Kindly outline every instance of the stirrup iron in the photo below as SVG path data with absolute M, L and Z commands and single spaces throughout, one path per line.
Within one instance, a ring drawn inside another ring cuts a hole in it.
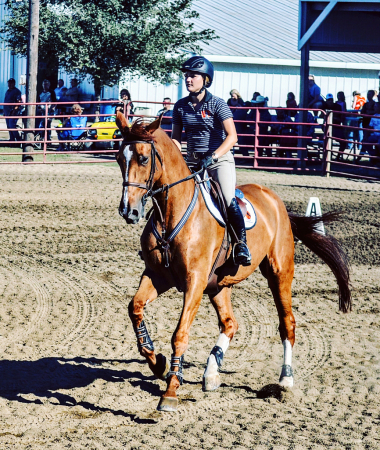
M 247 245 L 244 241 L 238 241 L 233 245 L 232 252 L 232 256 L 234 264 L 238 266 L 238 265 L 249 266 L 251 263 L 251 255 L 249 249 Z M 247 264 L 242 264 L 237 262 L 235 258 L 235 249 L 237 245 L 241 245 L 245 247 L 249 257 L 247 255 L 246 261 L 249 263 Z

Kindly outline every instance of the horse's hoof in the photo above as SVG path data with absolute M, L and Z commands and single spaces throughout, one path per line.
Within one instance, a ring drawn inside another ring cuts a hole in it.
M 170 366 L 166 358 L 163 354 L 159 353 L 161 354 L 157 354 L 156 359 L 156 364 L 158 376 L 158 378 L 164 381 L 165 381 L 170 370 Z
M 279 382 L 280 386 L 286 387 L 288 388 L 292 388 L 294 385 L 294 378 L 292 377 L 282 377 Z
M 283 365 L 282 367 L 282 371 L 280 377 L 279 384 L 284 387 L 291 388 L 294 386 L 294 380 L 292 367 L 288 365 Z
M 215 373 L 217 374 L 208 375 L 207 377 L 203 377 L 203 391 L 213 391 L 219 388 L 221 384 L 221 381 L 219 373 Z
M 160 401 L 157 407 L 157 411 L 173 412 L 177 411 L 178 404 L 178 400 L 177 398 L 169 397 L 161 397 Z

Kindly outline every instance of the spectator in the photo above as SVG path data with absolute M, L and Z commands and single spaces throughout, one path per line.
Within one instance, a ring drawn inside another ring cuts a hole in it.
M 321 89 L 317 86 L 315 82 L 314 75 L 309 75 L 309 100 L 308 107 L 314 109 L 321 109 L 323 106 L 323 99 L 321 95 Z M 318 111 L 314 111 L 314 115 L 318 115 Z
M 375 106 L 375 112 L 373 116 L 370 120 L 369 127 L 370 128 L 374 129 L 374 131 L 369 133 L 366 137 L 363 143 L 363 153 L 368 152 L 370 156 L 375 156 L 380 157 L 380 103 L 376 101 Z
M 272 157 L 272 151 L 269 147 L 270 142 L 270 138 L 267 136 L 263 136 L 269 134 L 269 123 L 261 123 L 264 122 L 270 122 L 272 119 L 268 109 L 259 109 L 259 131 L 258 142 L 260 147 L 258 150 L 258 155 L 262 157 L 264 148 L 266 148 L 266 152 L 267 156 Z M 257 108 L 264 108 L 268 97 L 258 95 L 255 100 L 251 100 L 251 106 L 255 107 L 247 114 L 247 120 L 254 122 L 256 122 L 256 114 Z M 255 134 L 255 123 L 249 123 L 250 128 L 249 133 L 251 134 Z
M 8 89 L 5 94 L 4 101 L 3 112 L 4 116 L 17 116 L 19 113 L 19 107 L 16 105 L 7 105 L 10 103 L 21 103 L 21 91 L 17 88 L 15 86 L 16 83 L 14 78 L 10 78 L 8 81 Z M 5 118 L 7 129 L 15 129 L 17 125 L 18 117 L 14 118 Z M 13 142 L 21 140 L 20 134 L 16 131 L 9 131 L 9 140 Z M 16 144 L 9 144 L 10 148 L 11 147 Z
M 365 103 L 365 97 L 361 96 L 361 93 L 357 91 L 354 91 L 352 95 L 353 95 L 352 109 L 357 110 L 361 110 L 363 106 Z
M 286 108 L 298 108 L 297 102 L 296 102 L 294 93 L 292 92 L 287 93 Z M 297 112 L 296 110 L 291 110 L 287 111 L 287 113 L 289 116 L 294 118 L 296 116 Z
M 341 106 L 341 110 L 344 112 L 347 112 L 347 109 L 345 95 L 343 91 L 339 91 L 337 94 L 337 101 L 336 103 Z
M 37 101 L 44 104 L 38 105 L 37 104 L 36 113 L 37 116 L 45 116 L 45 104 L 48 103 L 51 105 L 48 108 L 48 115 L 53 115 L 55 111 L 56 105 L 56 96 L 54 91 L 50 90 L 50 80 L 45 79 L 42 84 L 43 89 L 41 93 L 37 97 Z M 44 128 L 44 119 L 42 118 L 40 119 L 36 119 L 36 128 Z M 50 140 L 51 134 L 51 130 L 48 130 L 48 140 Z M 51 122 L 51 118 L 47 123 L 47 127 L 50 128 Z
M 241 109 L 231 108 L 232 113 L 234 117 L 234 120 L 241 120 L 245 122 L 239 122 L 235 122 L 235 126 L 237 131 L 238 137 L 239 150 L 241 154 L 245 156 L 249 156 L 249 146 L 253 146 L 254 136 L 246 136 L 250 134 L 254 134 L 255 130 L 255 125 L 246 122 L 246 120 L 251 120 L 249 114 L 253 111 L 247 108 L 252 108 L 252 103 L 249 101 L 245 101 L 244 104 L 245 109 Z
M 306 123 L 314 124 L 316 123 L 316 119 L 314 115 L 309 111 L 307 113 L 306 119 Z M 306 126 L 306 136 L 311 137 L 313 137 L 315 130 L 315 126 L 309 125 L 311 126 Z M 302 120 L 302 116 L 300 110 L 296 115 L 294 119 L 295 124 L 296 123 L 300 123 Z M 301 125 L 297 125 L 297 134 L 301 136 L 301 129 L 302 131 Z
M 271 130 L 271 134 L 277 137 L 272 138 L 272 142 L 278 142 L 280 147 L 294 147 L 298 145 L 296 139 L 292 139 L 287 137 L 283 138 L 282 136 L 296 136 L 296 130 L 292 120 L 287 111 L 283 109 L 276 109 L 276 118 L 272 119 Z M 285 153 L 288 159 L 292 157 L 292 150 L 288 150 L 278 149 L 278 157 L 284 157 Z
M 342 128 L 334 125 L 342 125 L 342 115 L 338 113 L 342 111 L 341 107 L 338 103 L 334 102 L 334 95 L 330 93 L 326 95 L 326 100 L 323 104 L 323 109 L 325 110 L 332 111 L 333 116 L 332 123 L 333 124 L 332 129 L 332 137 L 337 139 L 339 146 L 339 152 L 344 152 L 345 148 L 345 142 L 343 141 L 344 137 L 344 133 Z M 342 155 L 338 152 L 336 159 L 339 160 Z
M 246 106 L 238 90 L 234 89 L 230 91 L 230 97 L 227 102 L 227 104 L 230 108 L 232 113 L 235 124 L 236 131 L 238 135 L 238 141 L 242 146 L 245 139 L 245 136 L 240 136 L 247 133 L 247 123 L 243 122 L 247 120 L 247 109 L 241 109 L 239 108 Z M 247 157 L 249 154 L 248 149 L 243 147 L 240 152 Z M 251 106 L 251 104 L 248 105 Z
M 347 117 L 346 125 L 353 127 L 348 130 L 347 139 L 351 141 L 356 141 L 354 142 L 349 142 L 347 147 L 350 151 L 353 147 L 355 142 L 357 143 L 358 149 L 361 153 L 361 147 L 362 149 L 361 142 L 363 141 L 362 118 L 359 116 L 353 115 Z M 365 103 L 365 97 L 363 97 L 359 91 L 353 91 L 352 96 L 353 94 L 352 109 L 357 112 L 361 110 Z
M 58 85 L 56 89 L 54 90 L 56 97 L 57 100 L 60 100 L 62 95 L 63 95 L 63 90 L 64 88 L 66 93 L 67 89 L 64 85 L 64 83 L 63 79 L 59 79 L 58 81 Z
M 65 87 L 63 87 L 61 91 L 61 95 L 59 100 L 58 101 L 59 103 L 63 103 L 68 102 L 68 99 L 66 97 L 66 93 L 68 89 Z M 58 103 L 56 110 L 57 115 L 62 115 L 66 110 L 67 105 L 59 105 Z
M 342 112 L 347 112 L 347 108 L 345 95 L 343 91 L 339 91 L 337 94 L 337 102 L 336 102 L 341 108 Z M 351 120 L 349 119 L 348 115 L 342 115 L 341 122 L 341 123 L 345 125 L 349 125 L 351 124 Z M 342 130 L 342 136 L 347 140 L 349 135 L 350 137 L 350 131 L 346 128 Z
M 163 116 L 161 122 L 161 128 L 165 130 L 169 130 L 167 134 L 170 138 L 171 136 L 172 124 L 172 120 L 173 112 L 171 104 L 171 98 L 167 97 L 163 99 L 163 108 L 161 109 L 157 112 L 157 116 L 163 114 Z
M 375 104 L 376 102 L 372 99 L 375 95 L 375 91 L 370 89 L 367 93 L 367 101 L 363 106 L 361 112 L 364 115 L 374 115 L 375 111 L 374 112 Z M 370 123 L 371 117 L 363 117 L 363 121 L 362 121 L 364 129 L 368 128 Z M 365 141 L 367 137 L 370 132 L 364 130 L 364 139 Z
M 171 100 L 169 97 L 165 97 L 162 104 L 163 108 L 162 108 L 157 112 L 157 116 L 160 116 L 163 112 L 165 116 L 166 115 L 172 116 L 172 113 Z M 170 114 L 165 114 L 168 113 Z M 171 111 L 171 115 L 170 113 Z
M 87 117 L 82 115 L 83 110 L 79 104 L 75 104 L 71 107 L 70 111 L 72 115 L 63 121 L 62 128 L 82 128 L 86 127 L 87 123 Z M 87 131 L 83 129 L 79 129 L 77 130 L 67 130 L 57 131 L 58 139 L 61 140 L 65 140 L 69 139 L 76 140 L 80 137 L 85 133 L 87 134 Z M 57 151 L 65 150 L 66 145 L 60 143 Z
M 234 89 L 230 91 L 230 97 L 227 102 L 227 105 L 231 107 L 231 106 L 236 107 L 240 106 L 244 106 L 244 102 L 238 90 Z
M 74 78 L 70 80 L 71 86 L 66 92 L 65 95 L 66 101 L 74 103 L 77 103 L 80 99 L 81 90 L 78 88 L 78 79 Z M 70 105 L 66 105 L 66 110 L 70 109 Z
M 134 106 L 131 100 L 131 96 L 128 90 L 123 88 L 120 92 L 120 94 L 121 102 L 116 106 L 115 113 L 118 111 L 122 112 L 124 115 L 124 108 L 125 106 L 125 111 L 127 116 L 132 115 L 134 115 Z
M 252 102 L 256 101 L 257 97 L 261 95 L 259 92 L 254 92 L 253 97 L 252 95 L 252 100 L 251 100 Z

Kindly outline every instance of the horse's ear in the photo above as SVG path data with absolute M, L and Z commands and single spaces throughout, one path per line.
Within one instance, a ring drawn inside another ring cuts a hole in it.
M 129 134 L 130 130 L 127 119 L 125 118 L 124 114 L 119 111 L 117 111 L 116 118 L 116 124 L 123 136 L 124 137 Z
M 146 127 L 146 131 L 150 132 L 151 134 L 159 128 L 161 124 L 162 118 L 164 114 L 164 112 L 160 114 L 160 115 L 156 120 L 151 123 Z

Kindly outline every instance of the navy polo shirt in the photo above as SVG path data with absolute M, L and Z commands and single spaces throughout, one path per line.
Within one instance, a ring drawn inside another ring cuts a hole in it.
M 21 101 L 21 93 L 19 89 L 18 88 L 14 88 L 12 89 L 8 89 L 5 94 L 3 109 L 3 114 L 6 116 L 10 115 L 16 106 L 14 105 L 5 105 L 8 103 L 17 103 Z
M 230 109 L 224 100 L 211 94 L 206 90 L 205 96 L 197 111 L 193 106 L 190 95 L 177 101 L 173 109 L 173 124 L 185 129 L 187 140 L 187 152 L 207 152 L 211 153 L 217 150 L 226 138 L 226 134 L 223 127 L 223 123 L 226 119 L 233 118 L 233 116 Z

